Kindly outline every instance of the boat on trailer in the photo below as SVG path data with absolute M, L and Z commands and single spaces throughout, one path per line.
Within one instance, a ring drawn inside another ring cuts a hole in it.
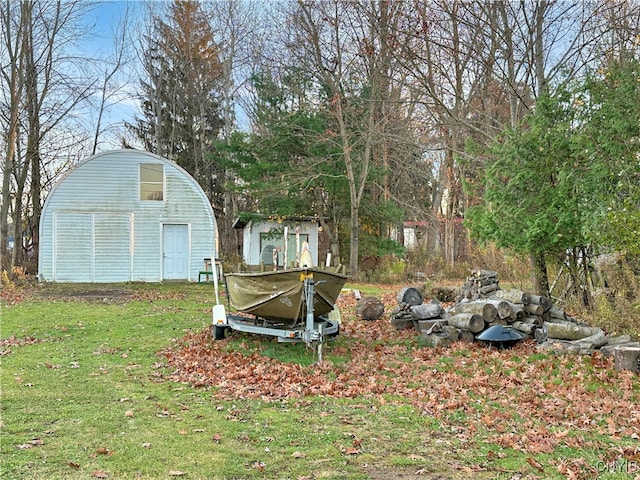
M 278 323 L 287 322 L 293 325 L 306 317 L 306 299 L 304 293 L 305 280 L 312 279 L 314 285 L 313 308 L 314 316 L 326 315 L 334 309 L 334 305 L 347 279 L 344 275 L 317 268 L 295 268 L 291 269 L 252 273 L 232 273 L 225 275 L 227 293 L 231 306 L 238 311 L 257 316 L 265 320 Z
M 213 319 L 214 338 L 223 339 L 227 328 L 245 332 L 276 336 L 280 342 L 291 342 L 304 341 L 308 346 L 317 345 L 319 362 L 322 360 L 322 346 L 327 336 L 335 336 L 339 331 L 339 314 L 335 303 L 348 277 L 334 270 L 315 267 L 302 267 L 273 271 L 246 273 L 227 273 L 225 277 L 228 304 L 240 314 L 230 314 L 220 310 L 217 315 L 214 306 Z

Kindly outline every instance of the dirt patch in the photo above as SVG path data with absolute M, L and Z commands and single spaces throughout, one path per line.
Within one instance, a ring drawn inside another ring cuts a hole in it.
M 120 285 L 69 284 L 41 284 L 33 289 L 34 296 L 40 298 L 63 301 L 81 301 L 107 303 L 122 303 L 131 300 L 134 294 L 132 290 L 124 288 Z
M 461 480 L 470 478 L 470 473 L 458 474 L 455 472 L 450 472 L 446 475 L 430 473 L 425 469 L 420 468 L 411 470 L 394 469 L 366 468 L 365 470 L 368 480 L 387 480 L 391 479 L 402 480 Z M 495 478 L 495 473 L 493 473 L 491 477 L 485 477 L 488 478 Z M 483 478 L 476 475 L 475 478 Z

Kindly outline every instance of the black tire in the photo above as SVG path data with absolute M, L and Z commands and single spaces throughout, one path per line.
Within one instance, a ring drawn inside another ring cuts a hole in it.
M 337 328 L 337 330 L 333 333 L 328 335 L 329 338 L 335 338 L 339 335 L 340 331 L 340 326 L 338 323 Z
M 213 327 L 214 331 L 214 339 L 217 340 L 223 340 L 225 337 L 226 326 L 220 326 L 216 325 Z

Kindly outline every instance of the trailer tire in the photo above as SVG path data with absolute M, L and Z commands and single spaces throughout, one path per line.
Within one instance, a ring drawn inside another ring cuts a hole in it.
M 220 326 L 216 325 L 213 327 L 214 331 L 214 339 L 217 340 L 223 340 L 225 337 L 226 326 Z
M 340 326 L 338 323 L 337 328 L 337 330 L 335 332 L 328 335 L 329 338 L 334 338 L 338 336 L 340 332 Z

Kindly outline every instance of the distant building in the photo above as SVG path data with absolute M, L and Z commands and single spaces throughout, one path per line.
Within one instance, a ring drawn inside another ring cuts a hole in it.
M 273 269 L 274 263 L 279 267 L 290 267 L 294 265 L 302 249 L 303 243 L 307 242 L 312 261 L 314 266 L 318 266 L 318 220 L 313 217 L 282 217 L 253 214 L 242 216 L 235 220 L 233 227 L 242 233 L 239 239 L 243 260 L 247 266 L 252 267 L 263 265 L 268 269 Z M 287 232 L 285 249 L 285 227 Z M 324 264 L 325 258 L 319 259 Z
M 86 159 L 74 168 L 51 190 L 44 204 L 40 224 L 40 244 L 38 273 L 40 281 L 71 282 L 117 282 L 132 281 L 159 282 L 165 280 L 198 280 L 198 272 L 204 268 L 204 258 L 217 258 L 217 227 L 212 208 L 202 188 L 186 171 L 173 162 L 148 152 L 127 149 L 107 152 Z
M 423 245 L 424 239 L 428 234 L 430 227 L 429 222 L 423 221 L 405 221 L 403 227 L 403 246 L 410 250 L 417 248 Z

